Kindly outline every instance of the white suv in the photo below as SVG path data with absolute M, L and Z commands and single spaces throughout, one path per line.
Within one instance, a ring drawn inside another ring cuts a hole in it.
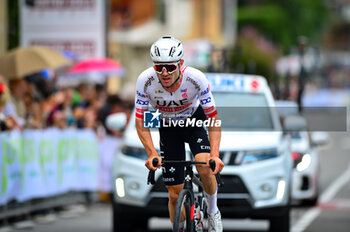
M 218 191 L 218 205 L 224 218 L 247 218 L 266 219 L 270 220 L 270 231 L 289 231 L 290 196 L 291 186 L 292 162 L 290 150 L 290 137 L 282 130 L 278 116 L 275 110 L 273 97 L 265 79 L 259 76 L 236 74 L 224 74 L 206 73 L 222 123 L 222 137 L 220 149 L 220 155 L 225 165 L 221 175 L 225 183 L 224 187 Z M 153 216 L 168 217 L 168 195 L 161 177 L 161 171 L 156 172 L 156 184 L 152 186 L 146 184 L 148 171 L 144 165 L 147 155 L 137 135 L 133 117 L 125 131 L 122 148 L 115 157 L 113 175 L 115 182 L 113 202 L 113 215 L 114 231 L 132 231 L 147 228 L 148 219 Z M 159 136 L 157 131 L 151 131 L 152 136 L 155 147 L 159 150 Z M 191 150 L 187 149 L 188 158 Z

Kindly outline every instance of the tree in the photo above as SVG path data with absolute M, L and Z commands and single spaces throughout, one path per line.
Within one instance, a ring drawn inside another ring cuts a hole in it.
M 241 29 L 248 25 L 256 28 L 269 39 L 281 48 L 283 52 L 288 52 L 291 47 L 296 45 L 299 36 L 303 35 L 309 38 L 310 42 L 315 43 L 319 42 L 329 16 L 329 12 L 324 2 L 320 1 L 290 0 L 270 0 L 258 5 L 254 1 L 247 5 L 241 5 L 238 11 L 238 28 Z

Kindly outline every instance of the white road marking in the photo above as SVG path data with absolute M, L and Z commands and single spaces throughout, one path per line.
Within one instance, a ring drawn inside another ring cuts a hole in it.
M 349 165 L 345 172 L 336 179 L 321 195 L 319 200 L 320 204 L 325 203 L 331 200 L 348 181 L 349 183 L 350 177 L 350 163 Z M 306 212 L 293 226 L 291 230 L 293 232 L 303 232 L 322 211 L 320 208 L 317 208 L 313 207 Z

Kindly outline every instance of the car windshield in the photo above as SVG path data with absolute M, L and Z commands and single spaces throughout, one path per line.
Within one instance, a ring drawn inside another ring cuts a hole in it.
M 274 129 L 270 108 L 264 95 L 257 93 L 253 94 L 247 93 L 241 93 L 213 92 L 215 103 L 218 109 L 218 113 L 222 123 L 222 129 L 227 130 L 261 130 L 265 131 Z

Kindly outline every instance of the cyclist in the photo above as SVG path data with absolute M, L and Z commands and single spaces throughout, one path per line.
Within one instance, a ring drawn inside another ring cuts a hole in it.
M 224 166 L 223 162 L 219 159 L 219 147 L 221 136 L 221 129 L 217 112 L 209 84 L 204 74 L 200 71 L 191 67 L 183 66 L 184 62 L 182 58 L 184 53 L 182 43 L 176 39 L 170 36 L 163 36 L 153 43 L 150 50 L 150 55 L 153 62 L 154 66 L 147 69 L 139 75 L 136 86 L 136 127 L 138 135 L 146 150 L 149 157 L 145 164 L 148 169 L 155 170 L 161 167 L 162 158 L 166 160 L 185 160 L 185 142 L 188 143 L 196 161 L 204 161 L 208 163 L 209 159 L 214 159 L 216 163 L 216 168 L 213 173 L 208 165 L 199 165 L 196 167 L 203 184 L 203 188 L 208 202 L 209 231 L 222 231 L 221 215 L 217 205 L 217 183 L 214 175 L 222 170 Z M 163 179 L 169 194 L 169 199 L 168 208 L 172 224 L 174 220 L 174 213 L 178 196 L 183 187 L 184 177 L 184 169 L 175 165 L 165 165 L 162 166 Z M 149 129 L 143 127 L 143 113 L 148 110 L 148 104 L 152 105 L 169 126 L 161 125 L 159 129 L 160 139 L 160 157 L 155 149 Z M 212 120 L 208 127 L 209 137 L 205 129 L 199 125 L 195 126 L 191 125 L 183 126 L 179 123 L 175 125 L 168 122 L 173 121 L 189 120 Z M 152 160 L 156 157 L 160 160 L 157 167 L 153 167 Z M 182 222 L 180 226 L 184 226 L 184 218 L 181 218 Z

